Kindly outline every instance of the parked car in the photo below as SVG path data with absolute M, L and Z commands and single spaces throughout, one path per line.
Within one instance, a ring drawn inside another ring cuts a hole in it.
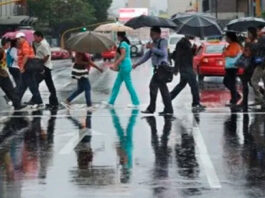
M 144 53 L 144 44 L 141 42 L 142 41 L 136 38 L 132 38 L 134 39 L 130 39 L 131 45 L 131 56 L 136 57 L 142 56 Z
M 197 73 L 200 81 L 202 82 L 205 76 L 224 76 L 225 74 L 225 60 L 223 55 L 223 51 L 225 47 L 228 43 L 220 41 L 215 41 L 213 42 L 205 42 L 199 47 L 195 56 L 194 55 L 193 63 L 193 67 L 194 69 Z M 237 74 L 242 75 L 244 70 L 240 69 L 239 68 L 239 73 Z
M 115 46 L 114 45 L 111 49 L 102 53 L 101 52 L 101 57 L 102 57 L 104 61 L 109 60 L 111 60 L 115 58 L 116 56 L 117 51 L 117 47 Z
M 66 59 L 70 58 L 70 53 L 66 50 L 59 47 L 55 47 L 51 48 L 51 56 L 52 60 L 59 59 Z
M 170 56 L 174 51 L 178 42 L 184 37 L 184 35 L 178 34 L 172 34 L 169 36 L 168 43 L 168 47 Z

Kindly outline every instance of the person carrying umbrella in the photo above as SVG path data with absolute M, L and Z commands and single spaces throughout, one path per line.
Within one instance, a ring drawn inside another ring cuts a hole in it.
M 154 68 L 154 74 L 151 80 L 149 88 L 150 88 L 150 103 L 146 110 L 141 112 L 144 113 L 154 113 L 156 108 L 156 101 L 158 92 L 158 88 L 160 91 L 162 96 L 163 102 L 165 106 L 164 111 L 160 113 L 160 115 L 169 114 L 173 114 L 173 109 L 171 100 L 168 88 L 166 82 L 159 80 L 157 75 L 156 74 L 158 68 L 160 64 L 164 62 L 167 63 L 168 61 L 168 44 L 166 39 L 161 38 L 161 29 L 158 27 L 152 27 L 151 30 L 150 34 L 151 38 L 153 41 L 153 43 L 148 43 L 146 47 L 149 49 L 145 54 L 137 63 L 133 65 L 133 68 L 135 68 L 147 61 L 147 60 L 151 58 L 152 60 L 152 64 Z
M 231 95 L 231 99 L 229 105 L 233 106 L 237 104 L 241 97 L 237 90 L 236 89 L 236 80 L 238 68 L 236 67 L 235 63 L 242 53 L 241 45 L 239 44 L 238 39 L 235 32 L 226 32 L 226 40 L 229 44 L 227 48 L 225 49 L 224 50 L 223 54 L 225 58 L 225 71 L 226 71 L 223 82 L 226 87 L 230 90 Z
M 112 67 L 113 70 L 119 71 L 118 75 L 114 84 L 112 91 L 111 96 L 108 103 L 111 105 L 114 105 L 116 99 L 120 89 L 120 87 L 123 81 L 124 81 L 128 91 L 129 91 L 133 105 L 134 106 L 138 106 L 139 104 L 140 103 L 132 82 L 130 73 L 131 73 L 132 68 L 132 64 L 130 54 L 130 42 L 126 36 L 126 32 L 117 32 L 117 36 L 120 43 L 118 48 L 118 52 L 120 56 L 115 62 Z
M 191 91 L 193 99 L 192 105 L 193 111 L 202 111 L 206 108 L 200 104 L 200 100 L 198 83 L 196 79 L 196 75 L 193 70 L 193 49 L 191 43 L 188 38 L 187 36 L 183 38 L 178 42 L 178 43 L 172 57 L 175 63 L 175 73 L 180 72 L 180 81 L 178 85 L 170 92 L 170 95 L 172 100 L 176 98 L 179 93 L 184 89 L 187 84 L 191 87 Z

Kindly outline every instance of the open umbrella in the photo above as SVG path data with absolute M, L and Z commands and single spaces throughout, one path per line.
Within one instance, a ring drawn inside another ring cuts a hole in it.
M 93 32 L 87 31 L 89 32 L 84 32 L 76 34 L 69 38 L 66 42 L 66 49 L 73 51 L 91 53 L 100 53 L 108 50 L 116 44 L 110 39 L 104 35 L 100 33 Z
M 108 23 L 110 24 L 106 24 L 98 26 L 94 31 L 99 32 L 125 32 L 132 31 L 134 30 L 130 27 L 126 26 L 122 24 L 116 23 Z
M 212 36 L 220 36 L 222 35 L 222 31 L 220 27 L 214 19 L 214 18 L 205 14 L 197 13 L 192 13 L 194 14 L 190 14 L 176 15 L 172 20 L 176 23 L 178 27 L 176 30 L 179 34 L 182 34 L 187 35 L 200 37 L 200 38 Z
M 141 16 L 133 18 L 126 23 L 125 24 L 125 25 L 130 27 L 136 29 L 144 27 L 156 27 L 167 28 L 171 28 L 175 29 L 177 27 L 175 23 L 168 19 L 154 16 L 149 16 L 141 15 Z
M 26 36 L 26 40 L 31 43 L 33 42 L 34 38 L 33 33 L 34 35 L 34 30 L 21 30 L 13 32 L 8 32 L 3 35 L 4 38 L 14 39 L 16 38 L 16 34 L 19 32 L 23 32 Z
M 265 26 L 265 20 L 261 18 L 251 17 L 242 17 L 244 18 L 235 19 L 229 22 L 226 27 L 228 29 L 226 30 L 231 30 L 239 32 L 242 32 L 247 31 L 248 28 L 251 27 Z

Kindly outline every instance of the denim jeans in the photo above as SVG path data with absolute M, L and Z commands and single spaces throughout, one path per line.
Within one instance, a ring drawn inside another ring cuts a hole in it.
M 67 101 L 71 102 L 73 100 L 79 95 L 83 92 L 85 92 L 85 94 L 87 106 L 91 106 L 92 105 L 91 98 L 91 92 L 90 94 L 91 88 L 90 83 L 88 79 L 84 77 L 83 77 L 79 79 L 78 78 L 77 85 L 77 90 L 72 93 L 67 99 Z

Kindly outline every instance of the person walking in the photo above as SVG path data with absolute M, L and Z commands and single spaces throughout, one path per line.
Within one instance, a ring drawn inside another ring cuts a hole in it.
M 238 69 L 235 64 L 236 61 L 242 53 L 242 51 L 241 47 L 239 43 L 235 32 L 226 32 L 226 40 L 228 44 L 227 48 L 225 48 L 223 54 L 225 58 L 225 74 L 223 82 L 226 87 L 230 90 L 231 95 L 231 99 L 229 104 L 227 105 L 231 106 L 235 106 L 241 98 L 241 97 L 236 88 L 236 80 Z
M 249 28 L 248 29 L 248 37 L 247 37 L 243 52 L 243 56 L 247 59 L 248 59 L 248 66 L 247 64 L 245 68 L 244 66 L 244 72 L 241 78 L 243 89 L 243 99 L 241 103 L 239 105 L 240 108 L 243 108 L 244 112 L 248 110 L 248 101 L 249 87 L 249 83 L 251 86 L 251 80 L 255 67 L 255 65 L 253 61 L 255 54 L 257 42 L 258 35 L 257 30 L 255 27 L 251 27 Z
M 90 68 L 93 67 L 95 68 L 102 73 L 104 71 L 96 65 L 91 59 L 92 58 L 88 58 L 85 53 L 77 52 L 76 53 L 75 58 L 75 62 L 73 66 L 72 73 L 72 78 L 77 79 L 77 90 L 74 91 L 65 101 L 66 102 L 62 102 L 62 105 L 68 108 L 70 107 L 72 100 L 73 100 L 79 95 L 83 92 L 85 92 L 86 102 L 88 108 L 90 108 L 92 107 L 91 96 L 91 88 L 90 83 L 88 77 Z
M 38 31 L 34 32 L 34 40 L 36 44 L 34 47 L 35 47 L 36 54 L 36 58 L 42 59 L 44 63 L 44 73 L 38 76 L 37 80 L 38 86 L 41 81 L 44 80 L 48 89 L 50 93 L 49 100 L 49 104 L 46 105 L 46 107 L 51 108 L 56 108 L 59 104 L 56 93 L 56 89 L 52 78 L 52 73 L 51 73 L 53 65 L 51 59 L 51 51 L 50 46 L 46 39 L 44 37 L 43 33 Z
M 160 90 L 165 108 L 164 107 L 164 111 L 160 113 L 160 115 L 171 114 L 173 114 L 173 109 L 169 92 L 166 82 L 159 80 L 157 75 L 157 70 L 159 66 L 163 63 L 168 63 L 168 43 L 166 39 L 161 38 L 161 29 L 158 27 L 152 27 L 151 30 L 150 34 L 151 38 L 153 41 L 153 43 L 148 43 L 146 46 L 147 49 L 149 49 L 141 59 L 135 64 L 134 64 L 133 68 L 136 68 L 151 58 L 152 60 L 152 64 L 154 68 L 154 73 L 153 75 L 149 86 L 150 90 L 150 103 L 146 110 L 141 112 L 144 113 L 148 113 L 146 114 L 154 113 L 156 109 L 156 103 L 158 91 L 158 89 Z
M 15 110 L 19 110 L 25 107 L 24 105 L 21 105 L 19 98 L 16 93 L 12 83 L 9 77 L 9 75 L 7 71 L 6 72 L 5 59 L 5 50 L 2 48 L 0 48 L 0 86 L 1 88 L 4 92 L 10 101 L 12 101 L 13 107 L 14 105 Z
M 14 39 L 12 40 L 11 41 L 10 47 L 7 51 L 6 62 L 7 60 L 7 66 L 11 75 L 12 75 L 14 82 L 15 80 L 16 88 L 17 88 L 19 84 L 21 79 L 21 75 L 20 70 L 18 64 L 18 51 L 17 47 L 18 47 L 17 41 L 18 40 Z
M 132 82 L 131 77 L 132 65 L 130 47 L 130 42 L 126 36 L 126 32 L 118 32 L 117 35 L 118 39 L 120 43 L 118 49 L 119 57 L 115 62 L 112 67 L 113 70 L 118 71 L 118 74 L 112 90 L 112 92 L 109 101 L 109 105 L 114 105 L 115 102 L 119 92 L 122 83 L 125 82 L 126 87 L 131 97 L 132 102 L 133 106 L 131 107 L 137 107 L 140 103 Z
M 21 100 L 27 88 L 29 88 L 33 96 L 31 105 L 32 105 L 37 108 L 41 107 L 43 104 L 41 96 L 39 91 L 38 86 L 36 79 L 36 72 L 31 70 L 27 69 L 27 64 L 29 64 L 30 60 L 34 58 L 34 52 L 28 41 L 26 40 L 25 35 L 23 32 L 19 32 L 16 36 L 18 43 L 19 48 L 18 49 L 18 63 L 21 73 L 21 82 L 19 83 L 18 90 L 19 99 Z
M 175 73 L 180 72 L 180 81 L 178 85 L 170 92 L 171 100 L 175 99 L 178 95 L 185 87 L 188 83 L 190 85 L 193 100 L 192 105 L 192 110 L 195 111 L 201 111 L 205 110 L 205 107 L 200 104 L 199 88 L 198 83 L 196 79 L 196 75 L 193 70 L 193 52 L 194 50 L 191 44 L 191 43 L 187 37 L 183 37 L 178 43 L 172 57 L 174 59 L 175 65 Z
M 263 34 L 258 40 L 257 44 L 256 45 L 256 51 L 254 59 L 255 68 L 253 74 L 251 78 L 251 83 L 254 91 L 255 97 L 255 104 L 259 105 L 257 104 L 265 105 L 264 96 L 264 91 L 261 90 L 264 90 L 260 88 L 259 83 L 261 79 L 265 85 L 265 37 Z

